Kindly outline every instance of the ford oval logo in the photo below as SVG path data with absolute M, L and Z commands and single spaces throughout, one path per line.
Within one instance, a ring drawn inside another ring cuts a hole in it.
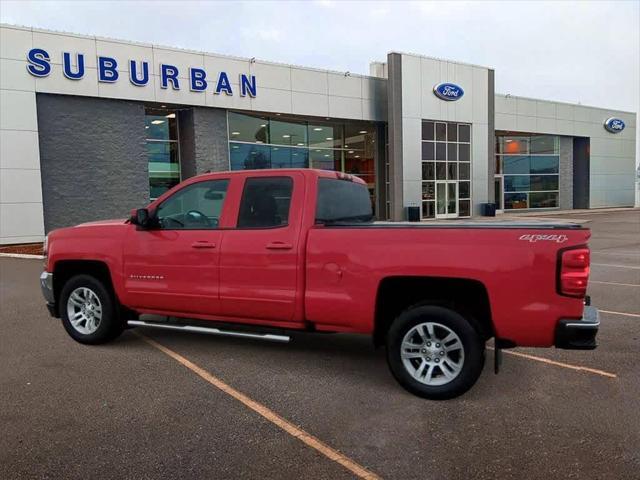
M 464 90 L 460 86 L 450 83 L 442 83 L 435 85 L 433 90 L 435 95 L 441 99 L 448 101 L 455 101 L 460 99 L 464 94 Z
M 625 122 L 623 120 L 613 117 L 611 117 L 605 121 L 604 126 L 606 130 L 612 133 L 618 133 L 624 130 L 625 126 Z

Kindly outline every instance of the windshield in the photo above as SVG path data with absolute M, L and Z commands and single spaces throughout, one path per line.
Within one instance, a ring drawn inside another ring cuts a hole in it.
M 316 222 L 329 223 L 344 221 L 369 222 L 373 220 L 373 215 L 371 201 L 368 190 L 365 185 L 344 180 L 327 178 L 320 178 L 318 182 L 318 196 L 316 216 Z

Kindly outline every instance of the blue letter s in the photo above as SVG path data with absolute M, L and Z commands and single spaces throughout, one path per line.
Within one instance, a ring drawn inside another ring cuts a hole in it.
M 49 75 L 51 71 L 50 58 L 48 52 L 42 49 L 34 48 L 28 52 L 27 57 L 28 62 L 27 69 L 30 74 L 37 77 L 45 77 Z

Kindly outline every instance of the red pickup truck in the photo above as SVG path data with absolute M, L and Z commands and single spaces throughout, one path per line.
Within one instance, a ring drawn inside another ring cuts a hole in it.
M 287 340 L 287 333 L 294 330 L 372 334 L 375 345 L 385 345 L 391 373 L 408 390 L 425 398 L 442 399 L 461 395 L 477 381 L 484 364 L 485 344 L 492 336 L 498 349 L 521 346 L 593 349 L 599 324 L 598 313 L 585 296 L 589 273 L 589 230 L 577 224 L 486 222 L 400 223 L 374 222 L 369 194 L 363 181 L 347 174 L 304 169 L 212 173 L 194 177 L 173 188 L 145 208 L 135 210 L 129 219 L 87 223 L 50 232 L 45 249 L 47 258 L 40 282 L 51 315 L 61 318 L 66 331 L 74 340 L 91 345 L 116 338 L 127 326 L 145 325 L 163 328 Z M 150 320 L 140 320 L 141 314 L 155 314 Z

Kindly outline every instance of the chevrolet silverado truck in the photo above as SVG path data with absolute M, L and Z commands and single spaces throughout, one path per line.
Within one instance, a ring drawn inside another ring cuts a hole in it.
M 94 345 L 115 339 L 125 328 L 142 325 L 160 328 L 285 340 L 292 331 L 343 332 L 371 335 L 376 346 L 385 346 L 390 371 L 404 389 L 429 399 L 447 399 L 463 394 L 476 382 L 484 366 L 486 341 L 494 337 L 496 350 L 518 346 L 593 349 L 599 324 L 597 309 L 590 306 L 586 292 L 590 265 L 589 230 L 577 224 L 452 221 L 437 223 L 374 222 L 369 193 L 362 179 L 341 173 L 306 169 L 286 169 L 212 173 L 189 178 L 125 220 L 98 221 L 52 231 L 45 244 L 46 260 L 40 283 L 51 315 L 61 318 L 66 331 L 75 341 Z

